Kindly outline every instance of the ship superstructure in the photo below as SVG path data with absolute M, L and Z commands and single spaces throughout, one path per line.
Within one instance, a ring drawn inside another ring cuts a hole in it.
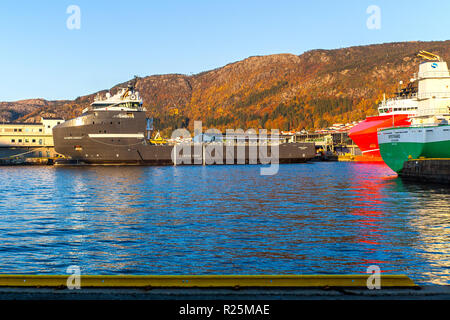
M 116 94 L 112 96 L 108 91 L 104 97 L 98 93 L 90 107 L 83 110 L 83 114 L 91 110 L 102 111 L 146 111 L 143 107 L 143 102 L 139 94 L 139 92 L 135 91 L 134 86 L 131 85 L 126 88 L 120 88 Z
M 417 114 L 411 118 L 411 126 L 394 126 L 378 131 L 378 139 L 380 147 L 380 152 L 385 163 L 392 169 L 397 172 L 401 172 L 405 161 L 409 159 L 416 159 L 420 157 L 427 158 L 450 158 L 450 75 L 447 63 L 438 56 L 421 50 L 420 55 L 427 60 L 420 64 L 419 71 L 415 76 L 418 86 L 417 100 L 418 104 Z

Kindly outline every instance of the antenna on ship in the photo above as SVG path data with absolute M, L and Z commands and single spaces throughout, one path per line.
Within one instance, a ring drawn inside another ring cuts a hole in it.
M 134 77 L 132 81 L 131 79 L 129 86 L 127 87 L 132 88 L 133 92 L 135 90 L 137 83 L 137 82 L 139 78 L 137 75 L 134 75 Z

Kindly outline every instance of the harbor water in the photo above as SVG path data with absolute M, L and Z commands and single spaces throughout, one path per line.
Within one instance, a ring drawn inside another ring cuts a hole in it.
M 315 163 L 281 165 L 278 174 L 271 176 L 260 176 L 260 165 L 152 167 L 130 166 L 55 167 L 51 166 L 5 167 L 0 168 L 0 274 L 66 274 L 67 266 L 78 265 L 82 274 L 334 274 L 365 273 L 369 266 L 378 265 L 383 273 L 408 275 L 418 284 L 450 284 L 450 203 L 448 186 L 433 185 L 402 181 L 386 165 L 343 162 L 313 162 Z

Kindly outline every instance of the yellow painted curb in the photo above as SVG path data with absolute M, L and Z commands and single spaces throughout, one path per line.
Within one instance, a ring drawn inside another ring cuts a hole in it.
M 88 275 L 82 275 L 80 278 L 80 287 L 177 287 L 181 288 L 192 287 L 201 287 L 205 288 L 210 287 L 367 287 L 367 282 L 369 275 L 360 275 L 174 275 Z M 64 287 L 68 285 L 68 280 L 70 275 L 0 275 L 0 287 Z M 413 287 L 417 286 L 407 275 L 381 275 L 381 287 Z M 76 284 L 70 278 L 69 284 Z
M 449 161 L 450 159 L 450 158 L 422 158 L 416 159 L 410 158 L 412 159 L 408 159 L 408 161 L 425 161 L 432 160 L 445 161 Z

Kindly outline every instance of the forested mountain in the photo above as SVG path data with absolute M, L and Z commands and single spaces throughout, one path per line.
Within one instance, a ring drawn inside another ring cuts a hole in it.
M 406 84 L 417 70 L 421 59 L 416 55 L 419 50 L 426 50 L 440 55 L 450 63 L 450 41 L 442 42 L 414 42 L 392 43 L 354 47 L 332 50 L 311 50 L 300 55 L 282 54 L 263 56 L 254 56 L 213 70 L 190 76 L 178 74 L 158 75 L 137 78 L 136 86 L 142 97 L 149 116 L 154 118 L 156 128 L 168 133 L 174 128 L 185 127 L 192 129 L 194 120 L 203 120 L 204 127 L 229 128 L 277 128 L 283 130 L 322 128 L 338 122 L 361 120 L 366 116 L 376 113 L 376 107 L 385 92 L 388 97 L 398 90 L 400 79 Z M 17 102 L 0 103 L 0 115 L 3 121 L 39 121 L 40 116 L 60 116 L 67 119 L 79 115 L 82 109 L 92 102 L 96 93 L 86 96 L 80 97 L 73 101 L 55 101 L 35 100 L 31 103 Z M 112 88 L 113 93 L 119 87 L 127 85 L 128 81 Z

